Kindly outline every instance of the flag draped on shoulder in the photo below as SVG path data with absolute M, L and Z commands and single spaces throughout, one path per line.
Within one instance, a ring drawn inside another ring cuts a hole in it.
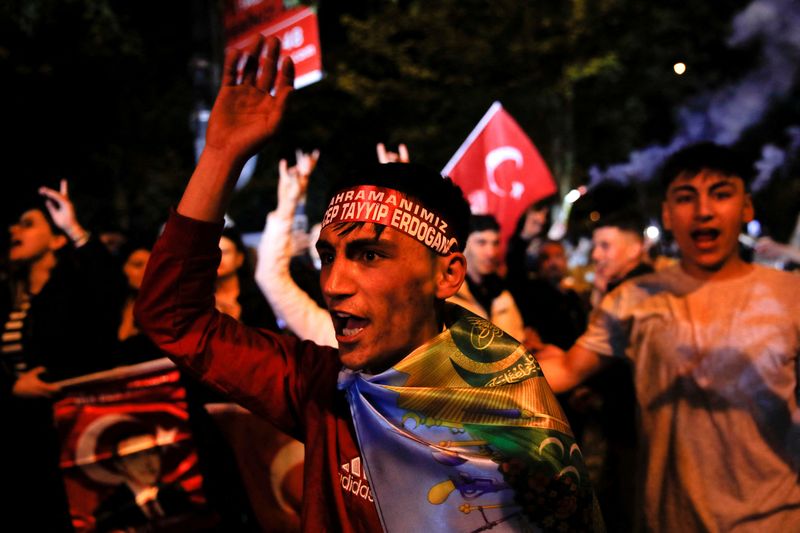
M 529 205 L 557 192 L 557 188 L 549 169 L 531 140 L 499 102 L 495 102 L 441 172 L 461 187 L 470 204 L 473 213 L 495 215 L 501 227 L 501 242 L 506 243 L 513 233 L 518 218 Z
M 602 523 L 583 460 L 563 412 L 547 384 L 537 361 L 523 346 L 494 325 L 460 307 L 448 303 L 444 312 L 447 329 L 385 372 L 371 376 L 345 369 L 339 374 L 339 387 L 346 392 L 364 461 L 359 466 L 365 473 L 385 531 L 502 531 L 603 531 Z

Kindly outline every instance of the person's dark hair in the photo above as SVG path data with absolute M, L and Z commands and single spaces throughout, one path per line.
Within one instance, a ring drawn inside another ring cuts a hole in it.
M 225 226 L 221 236 L 230 240 L 234 245 L 237 251 L 243 254 L 244 258 L 242 265 L 236 272 L 240 282 L 252 280 L 254 274 L 253 259 L 251 251 L 244 244 L 241 232 L 236 227 L 230 226 Z
M 526 219 L 529 213 L 535 211 L 541 211 L 547 208 L 547 214 L 540 233 L 538 237 L 545 237 L 548 233 L 552 224 L 552 216 L 553 208 L 558 202 L 558 195 L 552 195 L 537 201 L 531 204 L 522 212 L 517 221 L 512 238 L 519 238 L 525 225 Z
M 240 231 L 234 227 L 226 226 L 223 230 L 221 237 L 225 237 L 231 241 L 235 246 L 238 251 L 243 254 L 247 255 L 248 250 L 244 244 Z
M 126 241 L 120 248 L 118 256 L 120 263 L 124 264 L 135 251 L 140 250 L 144 250 L 151 251 L 154 245 L 154 238 L 148 236 L 136 234 L 138 235 L 126 235 Z
M 738 177 L 743 180 L 746 189 L 748 189 L 753 173 L 752 165 L 737 152 L 729 147 L 723 146 L 710 142 L 702 142 L 684 148 L 671 155 L 662 166 L 659 173 L 659 179 L 664 193 L 670 185 L 681 174 L 697 174 L 704 170 L 713 171 L 729 177 Z
M 545 258 L 542 252 L 547 246 L 556 246 L 560 248 L 566 255 L 567 250 L 562 240 L 557 240 L 546 238 L 539 244 L 539 252 L 536 257 L 533 263 L 533 268 L 535 272 L 539 272 L 541 268 Z
M 635 235 L 641 240 L 643 240 L 643 235 L 646 224 L 643 216 L 638 212 L 631 210 L 622 210 L 602 215 L 598 221 L 594 225 L 592 230 L 605 227 L 614 227 L 618 229 Z
M 374 163 L 354 172 L 341 180 L 336 185 L 335 192 L 360 185 L 372 185 L 394 189 L 414 197 L 420 201 L 428 208 L 438 213 L 449 225 L 459 242 L 459 250 L 463 251 L 469 232 L 470 207 L 463 195 L 462 189 L 450 179 L 429 168 L 413 163 L 390 163 L 384 164 Z
M 51 230 L 54 235 L 67 235 L 55 223 L 47 208 L 45 198 L 38 194 L 32 193 L 29 195 L 25 195 L 18 204 L 18 208 L 16 211 L 16 218 L 18 218 L 27 211 L 37 210 L 41 212 L 50 227 Z
M 471 215 L 470 219 L 469 228 L 469 233 L 480 232 L 489 230 L 500 232 L 500 226 L 496 218 L 491 215 Z

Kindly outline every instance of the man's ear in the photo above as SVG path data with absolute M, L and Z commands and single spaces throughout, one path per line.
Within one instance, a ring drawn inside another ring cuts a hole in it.
M 750 193 L 745 193 L 743 211 L 743 222 L 748 223 L 752 221 L 755 216 L 755 212 Z
M 456 294 L 463 283 L 466 275 L 466 260 L 464 256 L 461 252 L 454 252 L 446 256 L 437 257 L 437 274 L 435 292 L 436 299 L 444 300 Z
M 61 234 L 57 234 L 52 237 L 50 242 L 49 247 L 51 251 L 56 251 L 62 248 L 68 243 L 68 239 L 65 235 Z
M 669 209 L 666 200 L 662 204 L 662 218 L 663 228 L 668 231 L 671 231 L 671 218 L 669 213 Z

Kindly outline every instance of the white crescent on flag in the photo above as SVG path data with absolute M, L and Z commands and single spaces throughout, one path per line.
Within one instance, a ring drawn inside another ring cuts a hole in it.
M 522 169 L 524 160 L 522 154 L 519 150 L 511 146 L 504 146 L 494 149 L 489 152 L 485 158 L 485 163 L 487 175 L 487 181 L 491 192 L 499 196 L 507 196 L 509 193 L 498 185 L 495 176 L 495 171 L 498 166 L 506 161 L 513 161 L 517 169 Z M 511 197 L 517 199 L 521 197 L 525 190 L 524 183 L 516 180 L 511 183 L 511 189 L 510 193 Z

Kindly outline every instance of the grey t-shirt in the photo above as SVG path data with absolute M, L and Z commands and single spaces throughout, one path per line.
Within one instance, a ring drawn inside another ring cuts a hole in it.
M 705 282 L 692 278 L 677 266 L 633 279 L 606 296 L 592 316 L 586 333 L 577 341 L 580 346 L 605 356 L 628 356 L 634 363 L 642 436 L 643 520 L 648 531 L 791 531 L 800 529 L 800 412 L 798 408 L 798 352 L 800 345 L 800 276 L 758 266 L 746 275 L 732 280 Z

